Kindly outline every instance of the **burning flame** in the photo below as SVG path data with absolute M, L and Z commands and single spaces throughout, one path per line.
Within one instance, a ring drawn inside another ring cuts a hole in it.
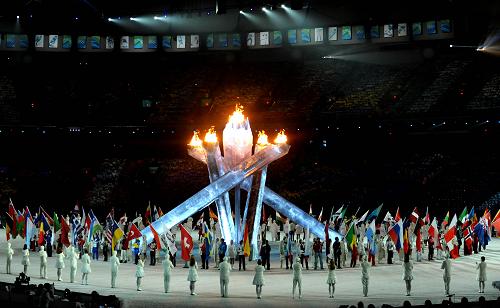
M 274 143 L 279 144 L 285 144 L 287 141 L 287 136 L 285 135 L 285 131 L 283 128 L 278 134 L 275 140 L 274 139 Z
M 216 143 L 218 141 L 217 138 L 216 132 L 214 126 L 212 126 L 208 131 L 205 136 L 204 141 L 208 143 Z
M 189 144 L 187 145 L 191 146 L 196 147 L 201 147 L 202 145 L 202 141 L 199 137 L 199 133 L 198 131 L 194 131 L 193 134 L 193 136 Z
M 236 104 L 235 111 L 229 117 L 229 122 L 233 124 L 240 124 L 244 122 L 245 118 L 243 114 L 243 106 Z
M 269 144 L 268 140 L 268 136 L 266 134 L 264 130 L 260 131 L 259 130 L 257 144 L 262 146 L 263 145 L 267 145 Z

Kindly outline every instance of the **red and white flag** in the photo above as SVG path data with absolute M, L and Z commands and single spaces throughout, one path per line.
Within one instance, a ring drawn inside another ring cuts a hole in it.
M 452 241 L 456 234 L 456 229 L 457 217 L 455 213 L 450 224 L 449 225 L 448 229 L 444 235 L 445 241 L 450 251 L 453 250 L 454 246 L 453 242 Z
M 180 227 L 181 235 L 181 237 L 182 259 L 187 262 L 190 258 L 191 251 L 193 250 L 193 240 L 191 236 L 187 230 L 186 230 L 182 224 L 178 226 Z
M 416 223 L 419 218 L 418 210 L 417 207 L 415 207 L 409 218 L 410 221 L 414 223 Z
M 438 231 L 437 220 L 435 216 L 432 222 L 429 227 L 428 232 L 429 235 L 433 237 L 435 243 L 438 239 Z
M 127 241 L 129 242 L 137 238 L 142 237 L 142 234 L 135 224 L 131 224 L 130 230 L 129 231 L 127 235 Z
M 400 220 L 401 220 L 400 211 L 399 212 L 399 208 L 398 206 L 394 219 L 396 223 Z

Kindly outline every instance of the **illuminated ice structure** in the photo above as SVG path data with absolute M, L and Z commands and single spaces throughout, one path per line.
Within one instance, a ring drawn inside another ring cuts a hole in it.
M 249 231 L 252 250 L 252 260 L 258 256 L 257 236 L 259 232 L 263 202 L 285 216 L 307 229 L 321 239 L 325 239 L 325 225 L 318 221 L 296 206 L 265 186 L 268 165 L 272 162 L 287 154 L 290 147 L 283 132 L 280 133 L 273 144 L 267 143 L 267 136 L 261 133 L 255 147 L 254 154 L 252 155 L 253 138 L 248 119 L 244 118 L 242 110 L 238 108 L 229 119 L 223 133 L 224 158 L 222 156 L 215 131 L 212 127 L 206 135 L 204 141 L 199 138 L 196 131 L 188 147 L 188 154 L 194 158 L 207 164 L 209 174 L 210 184 L 152 223 L 156 231 L 161 234 L 203 209 L 215 201 L 222 235 L 228 243 L 232 238 L 236 242 L 242 239 L 244 226 L 249 222 Z M 242 222 L 240 216 L 240 188 L 248 192 Z M 235 187 L 235 222 L 233 223 L 231 212 L 231 205 L 228 192 Z M 149 226 L 142 231 L 148 243 L 154 239 Z M 329 228 L 329 238 L 344 236 Z

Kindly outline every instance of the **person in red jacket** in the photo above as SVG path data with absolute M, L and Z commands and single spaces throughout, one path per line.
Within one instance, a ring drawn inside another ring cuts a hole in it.
M 352 249 L 351 256 L 351 260 L 350 267 L 356 267 L 357 258 L 358 256 L 358 252 L 356 244 L 353 244 Z

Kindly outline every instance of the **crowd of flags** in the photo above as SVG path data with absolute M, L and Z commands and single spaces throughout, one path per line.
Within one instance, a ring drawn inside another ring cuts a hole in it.
M 457 258 L 459 254 L 456 238 L 459 231 L 461 231 L 463 242 L 471 253 L 475 234 L 480 246 L 486 246 L 491 239 L 492 226 L 500 235 L 500 209 L 492 219 L 490 209 L 486 208 L 482 216 L 478 217 L 473 206 L 469 211 L 466 206 L 460 214 L 451 216 L 449 210 L 439 225 L 436 216 L 431 221 L 428 207 L 423 217 L 416 206 L 407 218 L 402 217 L 398 206 L 394 218 L 388 210 L 381 222 L 387 225 L 387 235 L 393 242 L 398 252 L 402 249 L 407 254 L 411 248 L 410 237 L 412 231 L 415 238 L 415 250 L 422 251 L 422 227 L 427 226 L 429 236 L 433 238 L 437 249 L 447 250 L 452 258 Z M 342 206 L 336 211 L 332 208 L 329 221 L 322 222 L 323 206 L 317 219 L 325 225 L 325 238 L 328 238 L 328 227 L 333 225 L 336 230 L 345 231 L 345 240 L 349 249 L 355 249 L 358 242 L 358 227 L 366 228 L 364 235 L 367 239 L 369 250 L 374 255 L 377 250 L 377 244 L 375 240 L 375 235 L 381 224 L 377 224 L 377 220 L 381 212 L 383 203 L 372 211 L 368 210 L 358 218 L 359 207 L 349 219 L 346 215 L 347 206 Z M 310 205 L 309 214 L 313 215 L 312 205 Z M 276 212 L 277 221 L 283 218 Z M 441 246 L 441 242 L 445 243 L 445 247 Z

